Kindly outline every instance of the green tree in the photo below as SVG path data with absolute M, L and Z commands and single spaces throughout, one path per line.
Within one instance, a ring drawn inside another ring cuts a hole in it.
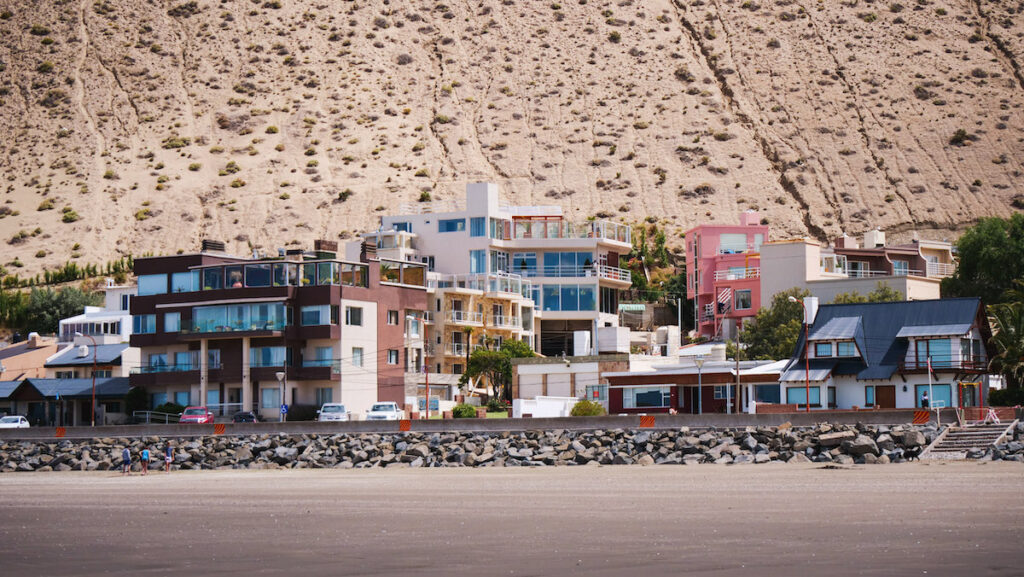
M 86 306 L 98 306 L 103 304 L 103 295 L 95 292 L 87 292 L 72 286 L 55 291 L 51 289 L 34 289 L 30 292 L 25 312 L 27 323 L 24 330 L 45 333 L 57 333 L 60 319 L 81 314 Z
M 492 391 L 491 397 L 511 401 L 512 366 L 511 359 L 516 358 L 533 357 L 534 353 L 526 342 L 511 339 L 503 342 L 500 350 L 478 349 L 471 354 L 466 371 L 460 379 L 460 384 L 464 384 L 471 378 L 482 378 Z
M 856 291 L 837 294 L 829 304 L 855 304 L 868 302 L 868 298 Z
M 982 219 L 974 226 L 966 230 L 957 242 L 959 261 L 957 269 L 952 276 L 943 280 L 941 288 L 943 296 L 950 297 L 978 296 L 988 305 L 1006 302 L 1005 292 L 1013 286 L 1014 280 L 1024 278 L 1024 214 L 1017 213 L 1006 219 L 994 217 Z
M 989 307 L 994 334 L 990 342 L 996 349 L 996 354 L 991 358 L 990 367 L 1004 376 L 1008 389 L 1019 389 L 1024 381 L 1024 303 L 1016 302 Z
M 892 288 L 887 284 L 879 282 L 873 290 L 865 296 L 856 291 L 837 294 L 830 304 L 849 304 L 887 302 L 896 302 L 904 300 L 903 294 Z
M 740 339 L 745 347 L 745 356 L 750 359 L 772 359 L 776 360 L 789 358 L 792 354 L 802 329 L 803 307 L 800 302 L 789 302 L 789 297 L 800 299 L 810 295 L 808 291 L 798 288 L 792 288 L 774 295 L 770 306 L 763 306 L 751 322 L 741 331 Z
M 685 266 L 677 268 L 677 274 L 673 275 L 664 285 L 665 293 L 669 307 L 678 318 L 678 304 L 676 300 L 677 296 L 682 301 L 682 321 L 684 332 L 694 328 L 694 312 L 692 299 L 686 299 L 687 289 L 687 275 Z

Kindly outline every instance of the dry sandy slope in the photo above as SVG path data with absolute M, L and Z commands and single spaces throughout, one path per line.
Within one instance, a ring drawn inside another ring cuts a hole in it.
M 366 575 L 713 575 L 717 576 L 848 575 L 1019 575 L 1024 563 L 1021 486 L 1024 470 L 1019 463 L 891 464 L 830 471 L 817 465 L 642 467 L 564 467 L 545 469 L 226 471 L 139 475 L 58 473 L 0 475 L 0 554 L 6 576 L 37 575 L 239 574 Z
M 63 263 L 73 253 L 83 261 L 101 261 L 120 254 L 193 250 L 201 237 L 221 238 L 236 252 L 348 235 L 375 226 L 375 216 L 430 192 L 434 199 L 460 198 L 466 181 L 495 180 L 514 203 L 561 203 L 580 219 L 598 214 L 627 221 L 658 218 L 676 231 L 707 219 L 734 221 L 736 209 L 755 208 L 783 234 L 833 235 L 877 226 L 891 230 L 960 229 L 981 216 L 1010 214 L 1012 198 L 1024 194 L 1022 128 L 1024 29 L 1017 1 L 832 2 L 804 0 L 669 0 L 553 3 L 516 0 L 429 2 L 286 0 L 274 1 L 0 0 L 0 169 L 5 185 L 0 211 L 0 240 L 39 231 L 4 248 L 3 265 L 18 257 L 28 272 Z M 970 135 L 962 147 L 948 144 L 958 128 Z

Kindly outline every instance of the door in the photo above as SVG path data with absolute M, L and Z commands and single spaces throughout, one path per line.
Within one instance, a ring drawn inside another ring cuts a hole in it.
M 891 385 L 887 386 L 875 386 L 875 399 L 876 407 L 881 408 L 896 408 L 896 390 L 895 385 Z

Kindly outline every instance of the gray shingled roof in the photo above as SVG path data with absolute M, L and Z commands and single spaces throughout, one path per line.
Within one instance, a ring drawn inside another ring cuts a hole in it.
M 79 346 L 73 346 L 61 352 L 46 363 L 45 367 L 89 366 L 93 365 L 94 346 L 86 345 L 88 353 L 84 356 L 79 356 Z M 96 363 L 106 365 L 121 365 L 121 356 L 124 350 L 131 346 L 127 343 L 96 345 Z

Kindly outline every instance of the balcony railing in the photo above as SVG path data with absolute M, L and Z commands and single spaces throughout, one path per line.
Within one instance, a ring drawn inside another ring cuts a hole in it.
M 490 319 L 490 325 L 496 328 L 517 329 L 522 327 L 521 317 L 503 315 L 492 315 Z
M 760 277 L 760 267 L 747 267 L 747 268 L 728 270 L 720 270 L 714 272 L 714 281 L 731 280 L 756 279 Z
M 429 289 L 461 288 L 471 290 L 477 290 L 483 292 L 515 294 L 530 298 L 532 291 L 532 282 L 523 279 L 523 275 L 500 272 L 497 273 L 483 274 L 445 275 L 431 274 L 427 285 Z
M 738 244 L 729 244 L 720 246 L 717 250 L 717 254 L 737 254 L 754 253 L 759 252 L 761 244 Z
M 483 314 L 478 312 L 465 311 L 449 310 L 446 315 L 446 321 L 450 323 L 459 324 L 476 324 L 478 325 L 483 323 Z
M 932 371 L 956 371 L 982 373 L 988 371 L 988 362 L 984 357 L 976 356 L 942 355 L 944 356 L 931 356 L 931 365 Z M 928 367 L 928 358 L 907 358 L 899 364 L 899 372 L 926 372 Z
M 137 367 L 130 368 L 130 374 L 145 374 L 168 373 L 172 373 L 194 371 L 199 371 L 200 367 L 198 363 L 164 364 L 157 363 L 155 364 L 148 364 Z M 216 364 L 210 364 L 208 370 L 218 370 L 222 366 L 218 363 Z
M 515 219 L 513 223 L 513 230 L 510 239 L 568 239 L 593 238 L 613 241 L 627 244 L 631 243 L 631 230 L 630 226 L 604 220 L 581 223 L 572 223 L 561 220 L 531 219 Z
M 469 349 L 469 345 L 462 343 L 448 343 L 445 347 L 445 354 L 448 356 L 465 356 Z
M 927 263 L 926 272 L 927 277 L 932 278 L 944 278 L 951 277 L 955 272 L 956 266 L 952 264 L 940 263 L 934 263 L 930 262 Z
M 330 367 L 332 374 L 341 374 L 341 360 L 337 359 L 314 359 L 306 360 L 304 359 L 302 363 L 302 368 L 317 367 Z
M 269 331 L 281 331 L 288 327 L 286 320 L 260 320 L 246 322 L 241 321 L 229 322 L 213 321 L 183 322 L 180 332 L 184 334 L 200 334 L 234 332 Z

